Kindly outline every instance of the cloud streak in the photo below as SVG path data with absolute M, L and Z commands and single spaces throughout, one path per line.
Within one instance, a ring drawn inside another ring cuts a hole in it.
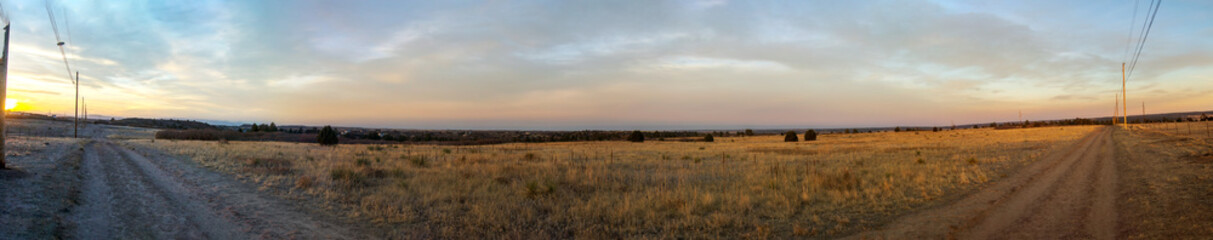
M 1021 109 L 1034 119 L 1106 116 L 1104 105 L 1118 89 L 1119 71 L 1131 6 L 1089 2 L 1051 2 L 979 3 L 960 1 L 875 1 L 871 2 L 801 1 L 623 1 L 589 2 L 540 1 L 344 2 L 311 1 L 289 2 L 194 1 L 186 3 L 107 1 L 59 3 L 72 15 L 74 42 L 70 58 L 82 73 L 92 111 L 113 115 L 416 128 L 559 129 L 646 128 L 829 127 L 942 124 L 1009 120 Z M 1213 8 L 1205 3 L 1180 3 L 1164 6 L 1130 88 L 1131 101 L 1159 102 L 1160 111 L 1205 110 L 1212 97 L 1188 93 L 1184 99 L 1165 93 L 1213 91 L 1203 78 L 1213 72 L 1213 42 L 1193 40 L 1213 37 L 1213 18 L 1204 13 Z M 14 11 L 13 73 L 46 90 L 13 85 L 45 111 L 68 112 L 71 101 L 67 89 L 49 89 L 63 82 L 48 24 L 40 1 L 16 1 Z

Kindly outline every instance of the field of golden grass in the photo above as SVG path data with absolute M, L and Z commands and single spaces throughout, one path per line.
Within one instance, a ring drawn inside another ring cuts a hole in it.
M 1130 174 L 1120 174 L 1121 196 L 1118 203 L 1124 210 L 1121 222 L 1125 230 L 1120 235 L 1128 239 L 1198 239 L 1213 236 L 1213 194 L 1213 122 L 1187 122 L 1183 123 L 1166 123 L 1136 124 L 1129 126 L 1127 131 L 1117 131 L 1114 136 L 1121 145 L 1123 158 L 1118 159 L 1121 169 Z
M 818 141 L 785 143 L 782 136 L 718 137 L 715 142 L 613 142 L 525 143 L 473 146 L 393 145 L 342 145 L 330 147 L 301 143 L 169 141 L 128 140 L 130 147 L 153 149 L 191 159 L 201 164 L 262 185 L 263 190 L 307 201 L 327 203 L 330 211 L 379 226 L 386 237 L 412 238 L 435 237 L 476 238 L 657 238 L 680 237 L 702 238 L 836 237 L 876 227 L 904 213 L 945 202 L 1000 178 L 1056 148 L 1065 148 L 1093 130 L 1095 125 L 1002 130 L 983 129 L 947 131 L 821 135 Z

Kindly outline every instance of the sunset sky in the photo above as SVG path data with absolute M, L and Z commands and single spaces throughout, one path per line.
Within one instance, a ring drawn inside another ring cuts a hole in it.
M 81 91 L 94 115 L 371 127 L 465 129 L 675 129 L 793 127 L 847 127 L 962 124 L 1017 120 L 1019 111 L 1032 120 L 1106 116 L 1112 114 L 1114 94 L 1120 92 L 1120 65 L 1130 44 L 1130 24 L 1139 31 L 1149 1 L 716 1 L 275 1 L 52 1 L 67 48 L 69 61 L 82 75 Z M 1149 113 L 1213 109 L 1213 1 L 1167 1 L 1162 4 L 1128 88 L 1130 113 L 1138 113 L 1143 100 Z M 19 101 L 17 109 L 38 113 L 71 114 L 72 91 L 43 1 L 1 1 L 12 23 L 8 96 Z M 1134 3 L 1140 5 L 1134 23 Z

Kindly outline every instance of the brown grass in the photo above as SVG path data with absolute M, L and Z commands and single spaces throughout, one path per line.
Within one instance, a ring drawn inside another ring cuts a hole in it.
M 1034 160 L 1052 147 L 1063 147 L 1093 130 L 1093 126 L 1035 128 L 997 131 L 986 129 L 936 132 L 841 134 L 820 135 L 818 141 L 785 143 L 780 136 L 716 138 L 716 142 L 585 142 L 470 146 L 342 145 L 327 148 L 312 144 L 231 141 L 230 145 L 195 141 L 134 141 L 130 143 L 189 157 L 208 167 L 234 173 L 286 193 L 338 204 L 347 215 L 381 224 L 388 237 L 420 238 L 439 237 L 466 238 L 746 238 L 831 237 L 877 226 L 896 216 L 969 191 Z M 246 171 L 248 159 L 272 159 L 289 161 L 290 173 Z
M 1209 130 L 1211 122 L 1188 122 L 1184 123 L 1166 123 L 1136 124 L 1129 127 L 1129 131 L 1117 131 L 1115 137 L 1124 148 L 1118 161 L 1122 173 L 1119 180 L 1121 191 L 1118 205 L 1124 206 L 1125 212 L 1120 214 L 1123 231 L 1120 236 L 1130 239 L 1197 239 L 1213 236 L 1213 204 L 1210 199 L 1213 188 L 1213 163 L 1210 159 L 1213 154 L 1213 133 Z

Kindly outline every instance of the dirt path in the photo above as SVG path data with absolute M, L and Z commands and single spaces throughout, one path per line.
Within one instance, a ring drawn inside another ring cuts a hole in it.
M 992 239 L 1114 239 L 1117 231 L 1117 218 L 1116 197 L 1117 189 L 1116 150 L 1111 135 L 1113 128 L 1107 127 L 1095 131 L 1071 148 L 1052 153 L 1026 167 L 1018 173 L 953 203 L 906 216 L 886 226 L 883 230 L 861 233 L 851 238 L 874 238 L 913 239 L 929 238 Z
M 293 204 L 258 193 L 254 187 L 238 182 L 220 174 L 203 169 L 191 163 L 165 156 L 146 156 L 105 139 L 95 138 L 84 144 L 84 156 L 80 171 L 82 175 L 81 204 L 72 211 L 71 220 L 76 228 L 72 237 L 83 239 L 185 239 L 313 238 L 336 239 L 357 237 L 351 231 L 325 219 L 304 213 Z

